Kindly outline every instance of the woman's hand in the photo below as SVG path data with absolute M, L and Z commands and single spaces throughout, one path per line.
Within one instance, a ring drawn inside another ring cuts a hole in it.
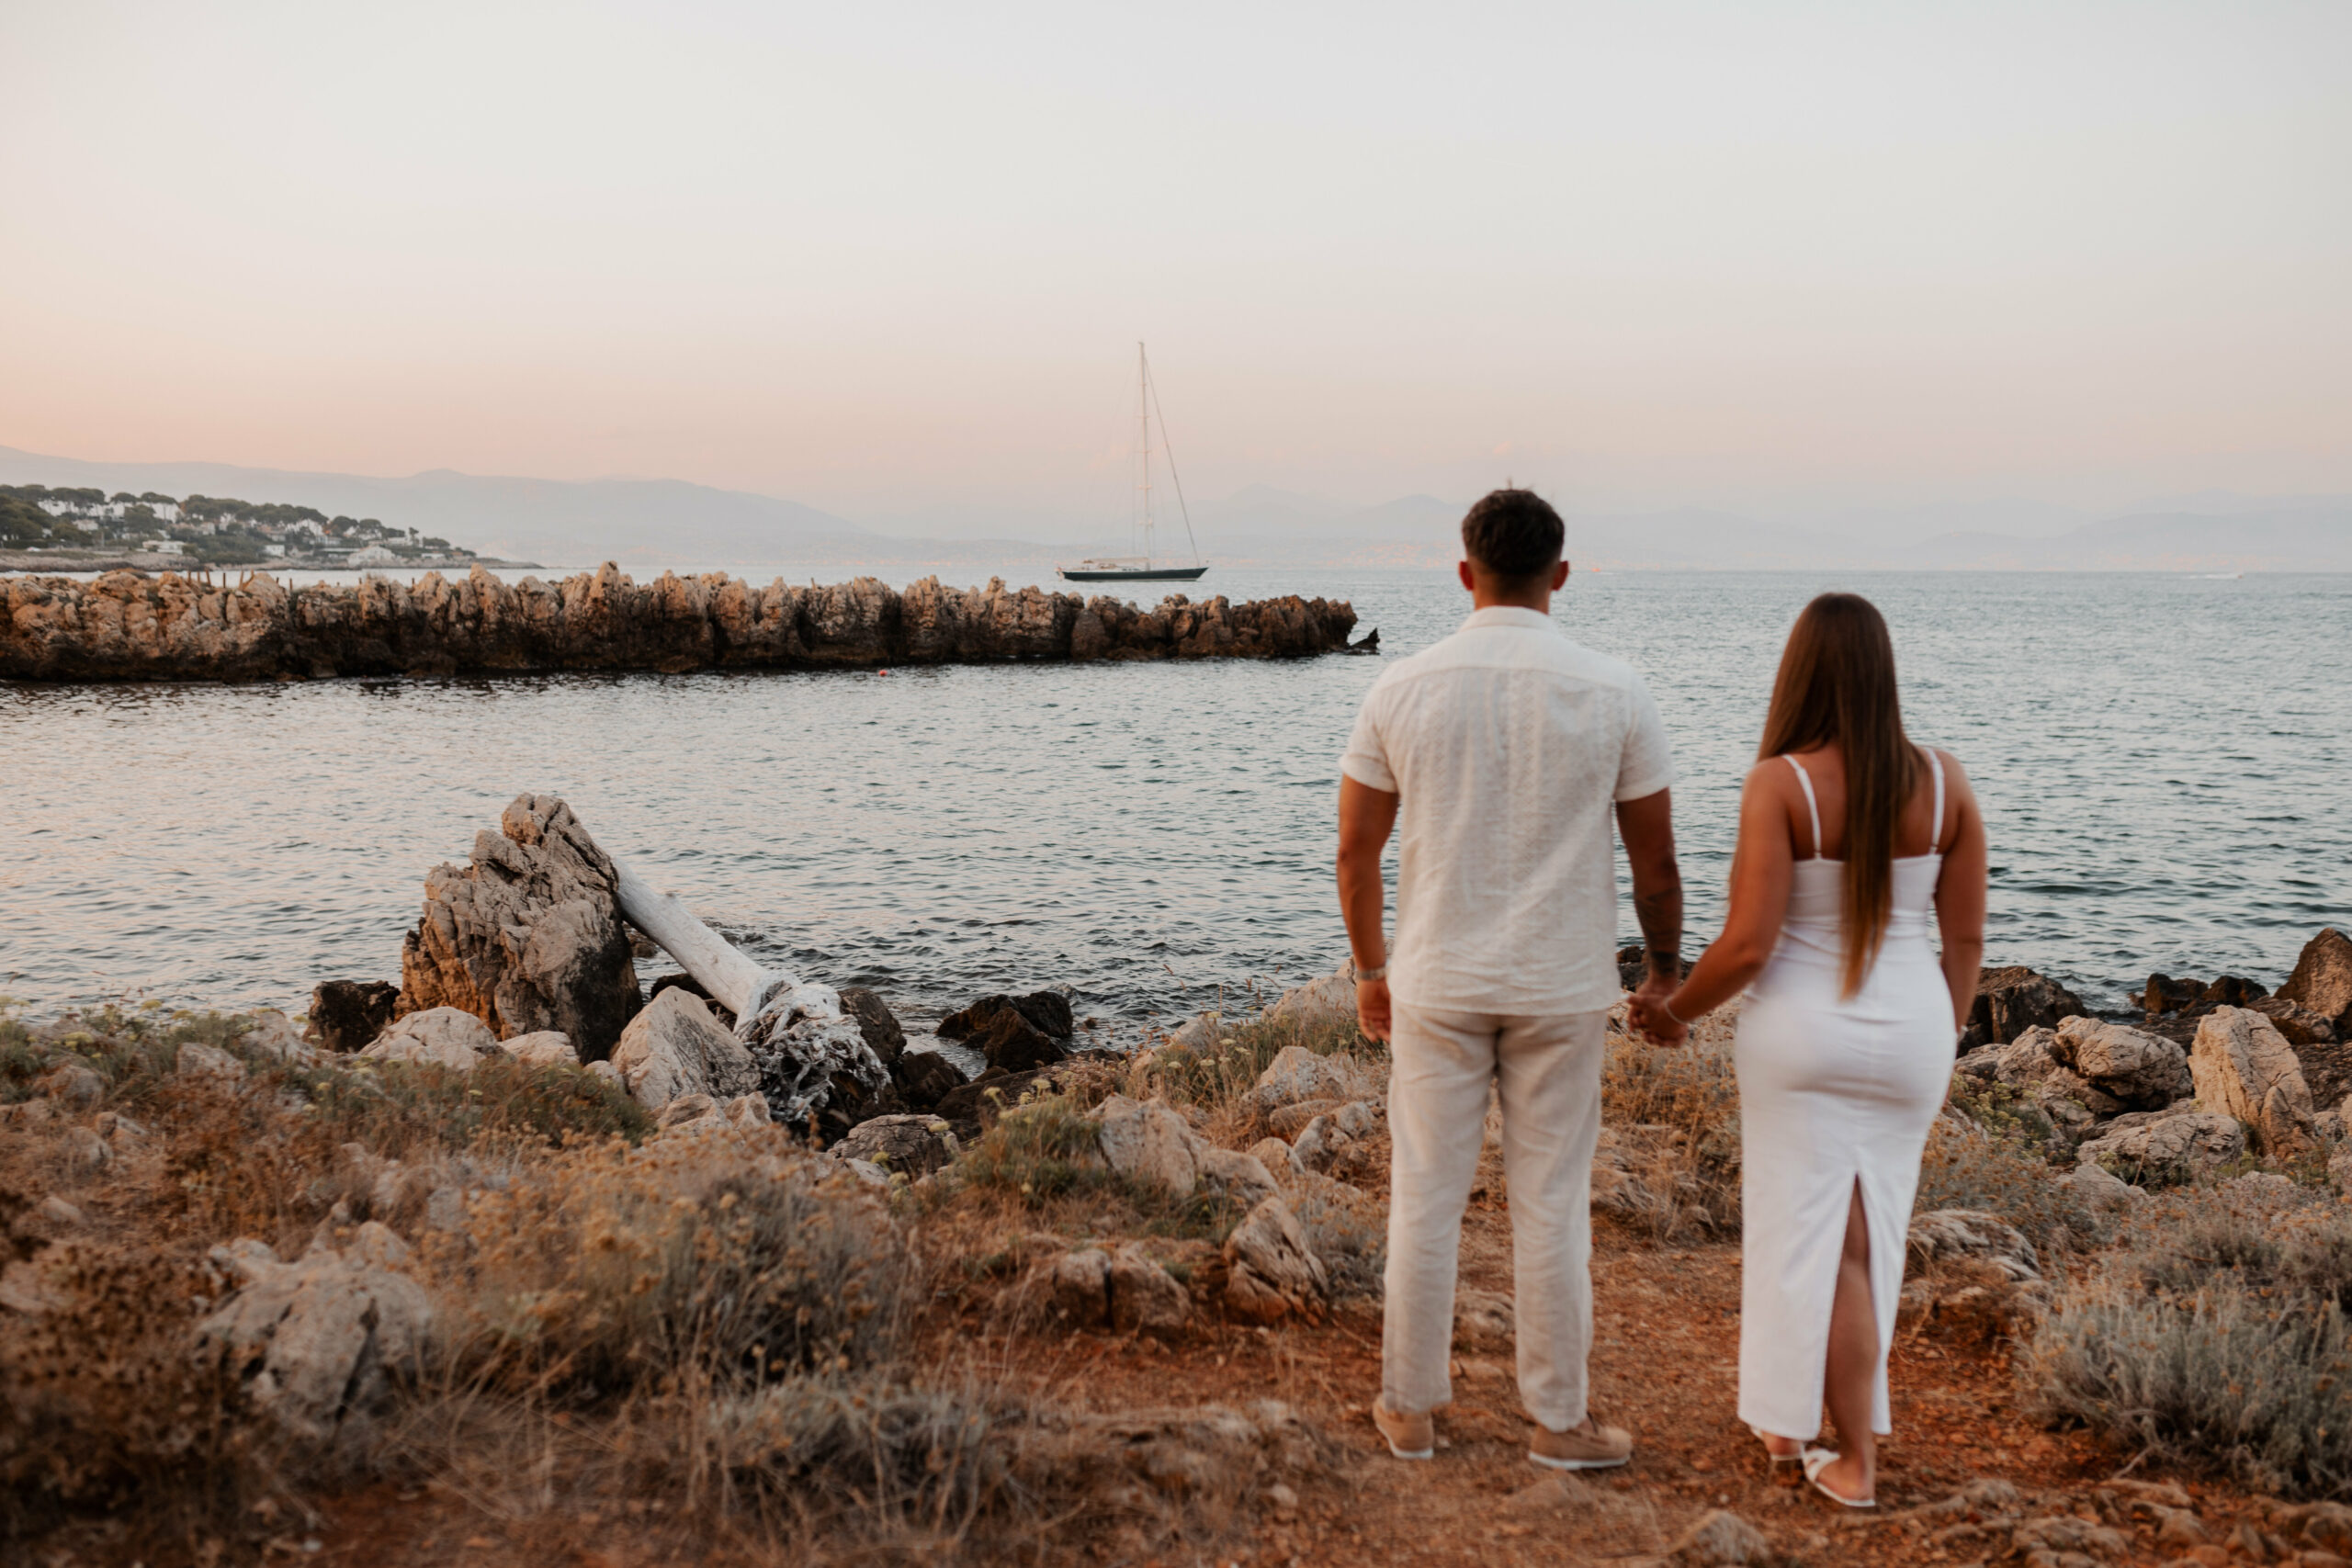
M 1652 976 L 1632 998 L 1628 1010 L 1628 1022 L 1633 1031 L 1654 1044 L 1670 1048 L 1681 1045 L 1688 1038 L 1689 1027 L 1674 1018 L 1666 1006 L 1667 999 L 1675 987 L 1661 976 Z
M 1368 1039 L 1385 1042 L 1390 1040 L 1392 1026 L 1392 1007 L 1388 985 L 1385 980 L 1358 979 L 1356 987 L 1359 1028 Z

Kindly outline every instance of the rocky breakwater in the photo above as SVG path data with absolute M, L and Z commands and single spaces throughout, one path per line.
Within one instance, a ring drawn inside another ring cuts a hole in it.
M 234 682 L 472 671 L 851 668 L 1018 660 L 1132 660 L 1305 656 L 1345 649 L 1356 617 L 1349 604 L 1294 596 L 1233 604 L 1221 596 L 1196 603 L 1176 594 L 1147 611 L 1117 600 L 1004 587 L 954 590 L 929 577 L 899 592 L 871 577 L 832 586 L 754 585 L 719 572 L 637 582 L 611 563 L 553 583 L 530 576 L 510 585 L 480 568 L 458 581 L 430 572 L 410 584 L 373 576 L 354 586 L 297 586 L 257 573 L 232 586 L 166 572 L 114 571 L 88 582 L 56 577 L 0 578 L 0 678 L 45 681 L 192 680 Z

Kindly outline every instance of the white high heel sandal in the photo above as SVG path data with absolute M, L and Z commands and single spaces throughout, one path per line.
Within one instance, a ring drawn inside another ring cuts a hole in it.
M 1838 1452 L 1823 1448 L 1808 1446 L 1802 1454 L 1804 1474 L 1808 1484 L 1823 1496 L 1844 1508 L 1859 1511 L 1873 1510 L 1876 1506 L 1874 1497 L 1858 1500 L 1847 1497 L 1834 1491 L 1820 1479 L 1823 1470 L 1841 1458 Z

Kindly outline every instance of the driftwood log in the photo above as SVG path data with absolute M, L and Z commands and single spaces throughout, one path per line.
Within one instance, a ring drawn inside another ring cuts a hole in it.
M 736 1035 L 752 1055 L 773 1116 L 796 1123 L 842 1100 L 862 1103 L 881 1092 L 890 1077 L 834 988 L 764 968 L 602 849 L 560 797 L 526 794 L 505 808 L 498 833 L 479 832 L 469 866 L 439 865 L 427 874 L 423 917 L 403 942 L 401 1014 L 452 1006 L 481 1017 L 502 1040 L 543 1030 L 563 1031 L 583 1063 L 606 1059 L 642 1004 L 624 921 L 660 945 L 716 1000 L 737 1016 Z
M 952 590 L 930 577 L 899 592 L 870 577 L 834 586 L 754 585 L 720 573 L 638 583 L 612 564 L 552 583 L 531 576 L 510 585 L 480 568 L 457 581 L 429 572 L 412 584 L 373 576 L 352 587 L 298 587 L 258 573 L 236 582 L 119 570 L 87 582 L 55 577 L 0 578 L 0 678 L 44 681 L 266 681 L 344 676 L 580 670 L 816 669 L 1000 661 L 1295 657 L 1344 649 L 1356 618 L 1350 604 L 1294 596 L 1240 604 L 1172 596 L 1146 611 L 1118 600 L 1023 589 Z

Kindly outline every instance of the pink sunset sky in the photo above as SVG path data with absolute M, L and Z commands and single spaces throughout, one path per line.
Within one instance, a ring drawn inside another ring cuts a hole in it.
M 1801 505 L 2012 495 L 2092 505 L 2201 487 L 2285 493 L 2352 490 L 2352 15 L 2344 4 L 1250 6 L 146 5 L 19 0 L 0 11 L 0 446 L 107 461 L 200 459 L 311 470 L 666 476 L 786 496 L 860 519 L 1083 514 L 1122 486 L 1135 340 L 1148 338 L 1187 485 L 1205 496 L 1260 482 L 1372 503 L 1408 491 L 1466 495 L 1509 473 L 1609 506 Z

